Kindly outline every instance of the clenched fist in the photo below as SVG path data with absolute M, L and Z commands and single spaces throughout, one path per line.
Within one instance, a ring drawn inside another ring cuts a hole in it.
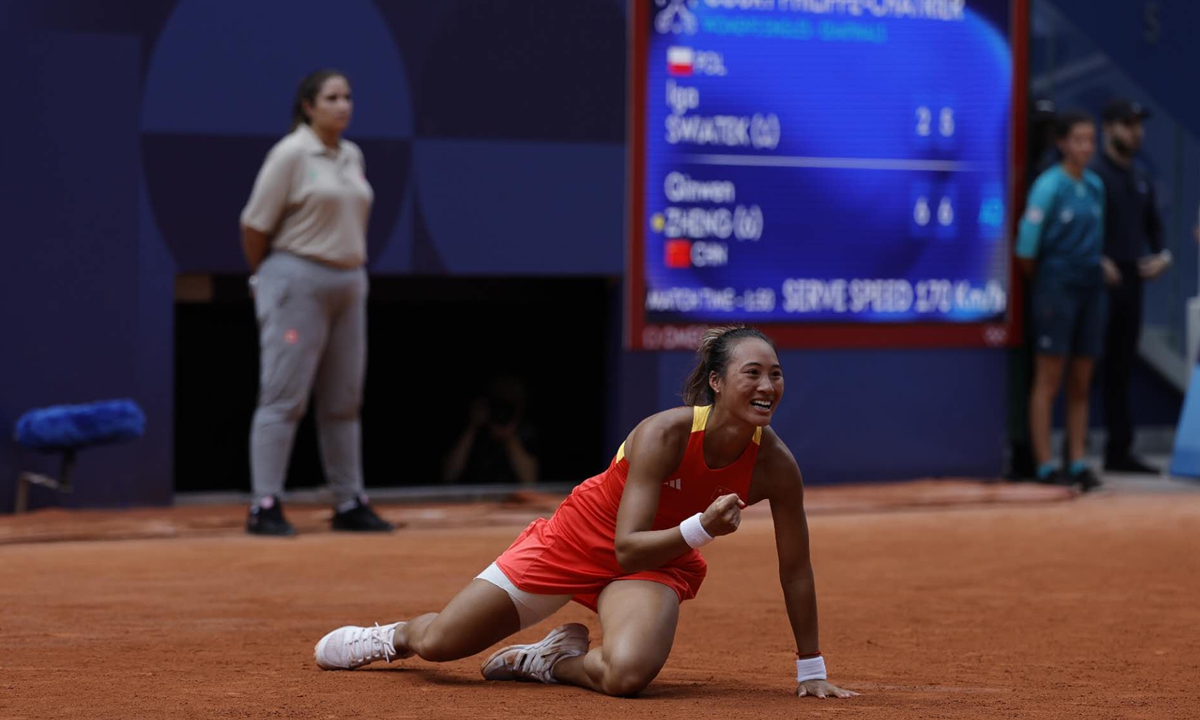
M 710 536 L 717 537 L 730 534 L 737 530 L 741 517 L 741 509 L 746 507 L 737 494 L 728 494 L 719 497 L 705 510 L 701 517 L 701 525 Z

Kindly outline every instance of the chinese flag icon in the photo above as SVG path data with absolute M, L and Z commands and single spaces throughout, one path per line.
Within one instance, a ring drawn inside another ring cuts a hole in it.
M 672 239 L 665 242 L 665 264 L 667 268 L 687 268 L 691 266 L 691 242 L 685 239 Z

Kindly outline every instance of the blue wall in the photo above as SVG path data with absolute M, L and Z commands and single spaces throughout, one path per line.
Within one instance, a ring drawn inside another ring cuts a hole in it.
M 81 459 L 75 505 L 165 504 L 172 498 L 174 282 L 177 273 L 243 273 L 236 221 L 264 152 L 286 129 L 293 85 L 315 65 L 340 66 L 353 80 L 357 106 L 350 137 L 363 145 L 377 201 L 368 235 L 373 274 L 620 275 L 624 266 L 625 1 L 579 0 L 567 12 L 561 0 L 340 1 L 334 14 L 319 0 L 113 0 L 0 0 L 0 49 L 21 111 L 5 111 L 6 134 L 0 195 L 5 221 L 0 254 L 0 512 L 9 509 L 17 469 L 54 470 L 54 463 L 13 446 L 10 431 L 18 415 L 33 406 L 132 396 L 148 413 L 148 436 L 128 445 L 88 451 Z M 792 445 L 810 482 L 1000 472 L 1004 445 L 1005 365 L 1001 351 L 785 352 L 788 392 L 775 427 Z M 614 348 L 608 381 L 614 406 L 609 438 L 613 447 L 642 415 L 674 404 L 690 358 L 680 354 L 630 354 Z M 1164 23 L 1163 45 L 1196 55 L 1176 27 Z
M 149 418 L 149 433 L 136 444 L 91 450 L 81 457 L 76 490 L 69 503 L 83 505 L 169 502 L 171 495 L 173 270 L 169 256 L 146 229 L 137 119 L 142 42 L 134 36 L 60 33 L 0 39 L 0 65 L 22 71 L 9 73 L 11 97 L 20 98 L 19 109 L 10 104 L 0 185 L 0 214 L 6 219 L 0 249 L 0 308 L 4 338 L 0 355 L 0 511 L 10 506 L 17 469 L 57 472 L 55 460 L 21 451 L 10 439 L 18 414 L 34 406 L 118 397 L 136 397 Z
M 1200 51 L 1195 42 L 1196 28 L 1200 27 L 1200 4 L 1190 0 L 1041 0 L 1032 0 L 1035 6 L 1045 4 L 1057 9 L 1092 43 L 1106 54 L 1170 112 L 1195 134 L 1200 134 L 1200 95 L 1191 91 L 1187 77 L 1200 63 Z

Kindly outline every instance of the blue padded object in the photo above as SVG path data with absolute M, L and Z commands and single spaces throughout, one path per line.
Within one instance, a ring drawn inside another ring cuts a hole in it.
M 62 405 L 33 410 L 26 413 L 18 420 L 15 433 L 17 442 L 32 449 L 43 451 L 58 451 L 92 445 L 117 443 L 140 437 L 145 431 L 145 418 L 143 412 L 133 400 L 119 399 L 79 405 Z

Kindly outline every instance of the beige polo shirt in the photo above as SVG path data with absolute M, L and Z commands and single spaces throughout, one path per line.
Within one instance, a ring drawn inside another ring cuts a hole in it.
M 325 146 L 309 126 L 302 123 L 296 130 L 283 138 L 270 150 L 256 179 L 250 198 L 241 215 L 242 224 L 269 236 L 272 249 L 286 251 L 338 267 L 355 268 L 366 263 L 366 232 L 373 191 L 365 176 L 363 156 L 359 146 L 343 138 L 336 151 Z

